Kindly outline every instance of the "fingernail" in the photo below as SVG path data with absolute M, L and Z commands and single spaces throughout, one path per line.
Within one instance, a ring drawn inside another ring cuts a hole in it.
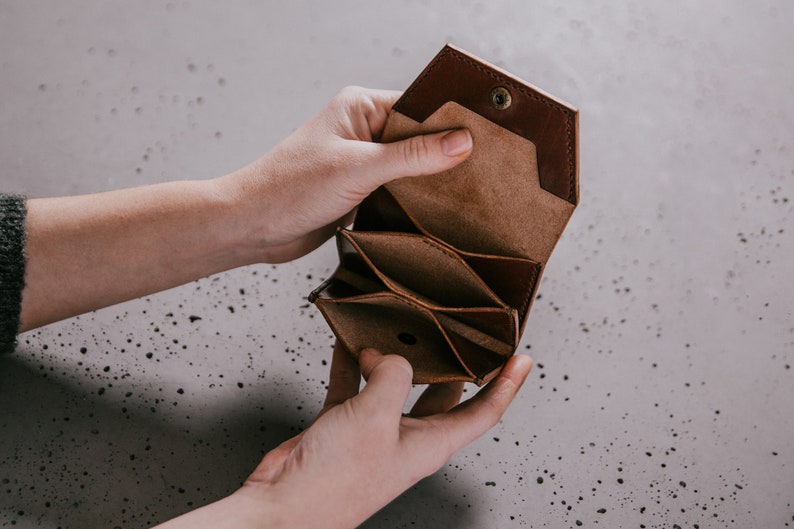
M 442 152 L 448 156 L 456 156 L 472 149 L 472 139 L 468 130 L 464 129 L 460 129 L 451 132 L 442 137 L 440 141 L 441 141 Z

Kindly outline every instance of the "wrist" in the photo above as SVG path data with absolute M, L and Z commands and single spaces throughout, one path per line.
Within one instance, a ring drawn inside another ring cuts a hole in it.
M 294 225 L 297 205 L 305 190 L 291 183 L 279 182 L 269 154 L 253 163 L 214 181 L 219 193 L 227 203 L 228 216 L 225 221 L 234 240 L 235 249 L 248 264 L 256 262 L 269 263 L 279 263 L 289 261 L 307 252 L 302 248 L 304 235 Z
M 268 261 L 266 250 L 268 246 L 266 222 L 262 225 L 266 207 L 255 200 L 256 193 L 247 174 L 247 167 L 226 175 L 209 181 L 210 191 L 215 201 L 219 204 L 218 217 L 219 226 L 222 230 L 223 243 L 237 262 L 237 266 L 241 266 Z
M 286 518 L 281 513 L 280 507 L 266 498 L 243 487 L 230 495 L 214 502 L 157 525 L 154 529 L 191 529 L 197 527 L 210 527 L 220 529 L 279 529 L 291 527 Z
M 296 528 L 297 515 L 289 510 L 289 504 L 279 500 L 276 492 L 270 484 L 245 482 L 242 486 L 226 499 L 234 504 L 242 511 L 247 513 L 247 517 L 251 522 L 246 527 L 254 527 L 272 529 L 279 529 Z

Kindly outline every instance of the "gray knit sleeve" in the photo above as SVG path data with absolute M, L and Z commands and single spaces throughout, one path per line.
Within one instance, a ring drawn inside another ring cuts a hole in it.
M 18 332 L 22 293 L 24 282 L 25 259 L 24 255 L 26 202 L 23 196 L 0 194 L 0 353 L 12 351 L 16 343 L 16 336 Z

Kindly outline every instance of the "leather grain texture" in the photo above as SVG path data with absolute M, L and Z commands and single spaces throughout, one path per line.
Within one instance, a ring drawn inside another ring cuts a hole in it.
M 472 134 L 474 148 L 470 157 L 458 166 L 441 174 L 396 180 L 376 190 L 359 207 L 353 230 L 340 230 L 336 236 L 340 263 L 333 276 L 310 295 L 343 346 L 355 356 L 367 346 L 406 357 L 414 368 L 414 384 L 464 380 L 480 385 L 491 379 L 517 349 L 545 265 L 579 200 L 577 151 L 578 111 L 516 78 L 449 45 L 443 49 L 393 107 L 380 140 L 389 143 L 414 135 L 466 127 Z M 510 93 L 510 105 L 500 111 L 491 97 L 498 86 Z

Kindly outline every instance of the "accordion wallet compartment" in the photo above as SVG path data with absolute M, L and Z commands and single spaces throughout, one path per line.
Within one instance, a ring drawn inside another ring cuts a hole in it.
M 440 174 L 397 179 L 376 190 L 359 205 L 352 230 L 337 231 L 340 265 L 333 275 L 310 295 L 342 344 L 355 357 L 364 346 L 407 357 L 414 369 L 414 384 L 461 380 L 482 384 L 494 376 L 516 350 L 546 264 L 579 201 L 578 164 L 578 114 L 577 110 L 506 72 L 448 44 L 397 101 L 390 112 L 379 141 L 386 143 L 417 135 L 462 128 L 470 130 L 474 150 L 462 164 Z
M 414 305 L 392 293 L 382 293 L 339 299 L 329 299 L 317 305 L 331 324 L 335 334 L 345 348 L 356 357 L 362 349 L 369 347 L 403 356 L 411 363 L 416 377 L 434 382 L 463 381 L 476 379 L 477 375 L 467 369 L 448 337 L 430 311 Z
M 342 265 L 348 267 L 358 256 L 386 284 L 393 290 L 417 297 L 437 306 L 446 307 L 497 307 L 508 309 L 507 305 L 499 299 L 462 258 L 426 237 L 412 234 L 389 232 L 355 232 L 343 230 L 338 236 Z

